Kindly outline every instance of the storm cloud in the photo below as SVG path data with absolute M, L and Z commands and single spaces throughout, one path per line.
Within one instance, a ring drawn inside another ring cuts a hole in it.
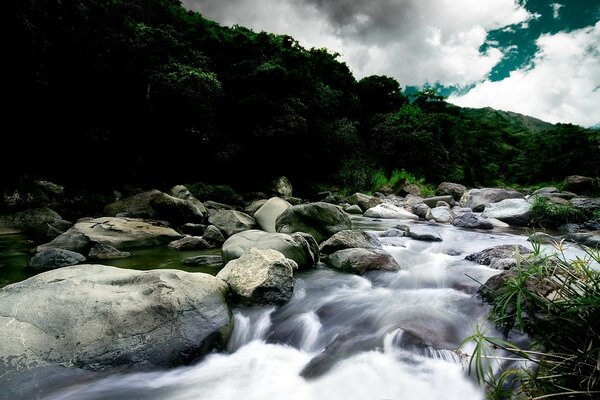
M 517 49 L 526 48 L 514 43 L 489 39 L 489 32 L 504 32 L 526 37 L 532 23 L 539 26 L 542 13 L 555 22 L 561 21 L 564 10 L 573 11 L 570 6 L 564 6 L 540 0 L 523 1 L 519 0 L 380 0 L 376 1 L 348 0 L 184 0 L 184 6 L 224 25 L 241 25 L 255 30 L 290 35 L 306 48 L 324 48 L 340 54 L 339 60 L 346 63 L 357 79 L 370 75 L 385 75 L 393 77 L 403 86 L 422 86 L 426 84 L 438 84 L 464 91 L 474 88 L 462 98 L 456 95 L 450 98 L 458 103 L 475 107 L 496 106 L 549 120 L 589 125 L 591 119 L 571 109 L 582 106 L 582 110 L 589 110 L 591 104 L 569 104 L 571 91 L 563 91 L 564 97 L 551 93 L 552 103 L 563 102 L 552 108 L 547 100 L 549 83 L 561 83 L 549 79 L 553 76 L 550 67 L 569 64 L 549 50 L 548 44 L 556 32 L 536 41 L 536 36 L 530 39 L 532 51 L 522 59 L 530 62 L 525 66 L 519 65 L 503 85 L 491 81 L 491 73 L 498 65 L 512 62 Z M 595 89 L 599 84 L 592 70 L 587 76 L 572 75 L 561 69 L 562 78 L 578 87 L 586 83 Z M 512 86 L 528 88 L 527 94 L 520 97 L 509 94 Z M 501 97 L 493 92 L 498 89 L 503 90 Z M 551 63 L 544 62 L 549 56 L 553 57 Z M 565 37 L 558 35 L 555 40 Z

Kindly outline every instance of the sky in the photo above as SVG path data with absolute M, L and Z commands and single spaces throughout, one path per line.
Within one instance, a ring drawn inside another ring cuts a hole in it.
M 241 25 L 258 32 L 263 31 L 293 36 L 304 48 L 324 48 L 340 54 L 338 60 L 346 63 L 357 80 L 370 75 L 385 75 L 395 78 L 405 90 L 430 86 L 438 87 L 449 102 L 465 107 L 488 107 L 525 114 L 553 123 L 570 123 L 586 127 L 600 126 L 600 0 L 264 0 L 183 0 L 183 5 L 224 26 Z

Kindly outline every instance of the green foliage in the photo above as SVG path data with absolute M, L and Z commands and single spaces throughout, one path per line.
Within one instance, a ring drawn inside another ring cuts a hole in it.
M 488 299 L 492 305 L 490 317 L 496 324 L 500 324 L 507 331 L 514 327 L 524 330 L 532 337 L 531 347 L 524 350 L 505 340 L 482 335 L 479 330 L 462 344 L 475 343 L 475 351 L 471 354 L 469 368 L 479 382 L 489 387 L 488 399 L 515 398 L 545 398 L 550 397 L 588 399 L 597 398 L 600 393 L 600 370 L 598 366 L 600 342 L 600 272 L 597 267 L 600 260 L 600 250 L 583 247 L 586 257 L 567 259 L 562 242 L 555 244 L 556 252 L 547 256 L 536 256 L 523 260 L 524 264 L 511 273 L 499 288 L 493 291 Z M 504 358 L 500 352 L 530 363 L 530 367 L 503 371 L 497 374 L 497 369 L 490 368 L 490 363 Z M 505 377 L 515 378 L 518 384 L 506 385 Z
M 345 192 L 349 193 L 362 192 L 366 192 L 370 189 L 374 172 L 371 166 L 362 159 L 351 159 L 345 161 L 342 165 L 337 177 L 338 181 L 341 182 Z
M 561 225 L 569 223 L 579 223 L 587 220 L 587 216 L 584 211 L 569 204 L 558 204 L 552 203 L 549 199 L 542 197 L 536 197 L 531 207 L 532 221 L 535 225 L 547 228 L 555 228 Z
M 86 165 L 89 182 L 138 183 L 164 181 L 176 176 L 181 181 L 212 180 L 231 183 L 265 179 L 284 174 L 299 185 L 309 185 L 317 176 L 328 182 L 370 190 L 370 167 L 361 167 L 353 178 L 348 168 L 355 160 L 390 171 L 403 169 L 430 182 L 457 181 L 466 185 L 529 184 L 540 181 L 561 181 L 568 175 L 600 176 L 600 132 L 565 124 L 554 125 L 520 115 L 488 109 L 464 109 L 448 104 L 435 88 L 429 86 L 407 97 L 393 77 L 375 75 L 356 80 L 339 55 L 322 48 L 304 49 L 293 37 L 253 31 L 242 26 L 224 27 L 184 8 L 179 1 L 167 0 L 64 0 L 60 2 L 24 0 L 7 2 L 0 19 L 10 37 L 5 52 L 11 55 L 2 89 L 7 100 L 5 125 L 10 127 L 15 148 L 30 148 L 29 143 L 37 143 L 30 155 L 37 163 L 22 163 L 16 151 L 8 180 L 18 180 L 20 175 L 50 175 L 67 183 L 78 180 L 72 173 L 73 165 Z M 71 157 L 56 158 L 47 148 L 72 148 Z M 88 160 L 102 159 L 109 153 L 112 161 L 95 167 Z M 198 168 L 198 160 L 212 168 Z

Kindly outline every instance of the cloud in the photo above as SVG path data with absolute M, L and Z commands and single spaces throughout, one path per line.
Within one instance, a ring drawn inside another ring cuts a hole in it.
M 533 116 L 552 123 L 560 122 L 577 124 L 586 127 L 600 123 L 599 107 L 600 103 L 600 21 L 593 26 L 568 32 L 561 32 L 554 34 L 543 34 L 536 42 L 538 50 L 531 64 L 524 68 L 511 72 L 508 78 L 494 82 L 484 81 L 462 96 L 452 96 L 447 100 L 462 107 L 491 107 Z
M 207 18 L 215 20 L 225 25 L 239 24 L 257 30 L 291 35 L 306 47 L 323 47 L 341 54 L 340 60 L 346 62 L 357 78 L 375 74 L 393 76 L 403 85 L 421 86 L 426 82 L 464 86 L 483 80 L 504 55 L 503 48 L 491 46 L 482 54 L 479 50 L 486 40 L 488 31 L 528 22 L 533 16 L 516 0 L 394 0 L 382 0 L 369 2 L 356 0 L 183 0 L 186 7 L 199 11 Z
M 557 3 L 553 3 L 549 6 L 552 8 L 553 12 L 553 18 L 555 19 L 559 19 L 560 17 L 559 10 L 565 5 Z

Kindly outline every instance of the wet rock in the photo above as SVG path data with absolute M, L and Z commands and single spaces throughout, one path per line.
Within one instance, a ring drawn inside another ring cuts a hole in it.
M 86 259 L 82 254 L 67 250 L 56 248 L 49 248 L 34 255 L 30 260 L 28 265 L 32 268 L 38 270 L 51 269 L 74 265 L 85 261 Z
M 120 251 L 112 246 L 104 244 L 95 244 L 90 250 L 87 256 L 91 258 L 102 259 L 109 259 L 124 258 L 129 257 L 132 253 Z
M 501 245 L 489 248 L 480 251 L 466 256 L 465 259 L 471 261 L 477 262 L 479 264 L 486 265 L 490 265 L 495 259 L 508 258 L 515 258 L 519 255 L 531 254 L 533 252 L 531 250 L 520 245 Z

